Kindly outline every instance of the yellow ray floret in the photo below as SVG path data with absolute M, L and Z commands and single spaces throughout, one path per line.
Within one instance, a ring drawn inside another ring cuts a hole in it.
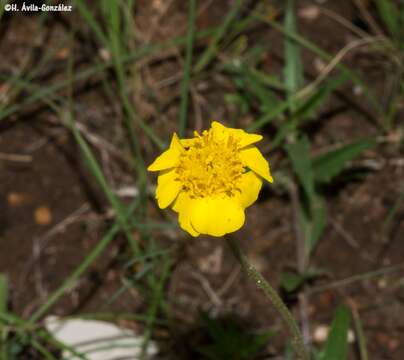
M 214 236 L 221 236 L 236 231 L 241 228 L 245 220 L 244 209 L 256 201 L 264 179 L 273 182 L 268 162 L 254 144 L 262 139 L 261 135 L 247 133 L 240 129 L 227 128 L 218 122 L 214 121 L 209 130 L 203 131 L 202 136 L 195 131 L 195 137 L 191 139 L 180 139 L 174 133 L 169 149 L 164 152 L 148 167 L 149 171 L 159 171 L 156 197 L 159 207 L 163 209 L 170 206 L 179 214 L 179 223 L 182 228 L 194 237 L 203 234 Z

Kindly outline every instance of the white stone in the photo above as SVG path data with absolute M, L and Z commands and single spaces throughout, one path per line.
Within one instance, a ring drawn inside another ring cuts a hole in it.
M 136 360 L 140 358 L 141 349 L 143 341 L 143 337 L 137 335 L 131 330 L 119 327 L 112 323 L 103 321 L 82 319 L 64 319 L 54 316 L 50 316 L 45 319 L 45 327 L 57 340 L 72 348 L 78 353 L 82 354 L 89 360 L 116 360 L 121 359 Z M 146 352 L 147 356 L 151 356 L 157 353 L 157 347 L 155 343 L 150 341 Z M 73 355 L 69 350 L 63 350 L 62 359 L 79 360 L 80 358 Z

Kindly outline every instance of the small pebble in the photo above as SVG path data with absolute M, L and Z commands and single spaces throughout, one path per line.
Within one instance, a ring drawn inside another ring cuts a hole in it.
M 17 192 L 11 192 L 7 194 L 7 202 L 10 206 L 14 207 L 21 206 L 27 203 L 28 201 L 29 200 L 27 195 L 23 193 Z
M 35 222 L 39 225 L 49 225 L 52 221 L 52 214 L 50 210 L 47 206 L 41 206 L 37 208 L 36 208 L 34 212 L 34 216 Z
M 319 18 L 321 12 L 319 7 L 314 5 L 310 5 L 312 6 L 307 6 L 299 10 L 298 14 L 300 18 L 301 18 L 308 21 L 313 21 Z

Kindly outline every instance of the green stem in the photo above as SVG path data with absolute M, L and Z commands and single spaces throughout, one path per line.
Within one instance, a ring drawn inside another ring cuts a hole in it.
M 368 352 L 367 349 L 366 338 L 363 329 L 362 323 L 359 316 L 358 312 L 354 307 L 352 310 L 352 315 L 357 336 L 358 340 L 358 345 L 360 357 L 361 360 L 369 360 Z
M 292 336 L 292 341 L 294 348 L 299 360 L 310 360 L 309 356 L 306 350 L 302 336 L 298 326 L 295 320 L 285 304 L 275 290 L 265 279 L 260 272 L 251 265 L 241 251 L 237 242 L 232 239 L 226 239 L 234 255 L 239 262 L 242 268 L 250 277 L 254 279 L 257 285 L 269 299 L 281 316 L 287 325 Z

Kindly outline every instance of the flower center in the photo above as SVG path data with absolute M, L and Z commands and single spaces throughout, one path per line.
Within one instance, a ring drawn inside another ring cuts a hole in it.
M 239 190 L 238 185 L 245 170 L 238 153 L 238 141 L 231 136 L 227 139 L 220 139 L 216 138 L 211 130 L 207 131 L 205 130 L 201 137 L 196 131 L 194 141 L 190 147 L 181 155 L 179 165 L 176 170 L 178 176 L 178 180 L 182 183 L 182 190 L 188 192 L 191 197 L 198 198 L 221 195 L 232 196 Z

